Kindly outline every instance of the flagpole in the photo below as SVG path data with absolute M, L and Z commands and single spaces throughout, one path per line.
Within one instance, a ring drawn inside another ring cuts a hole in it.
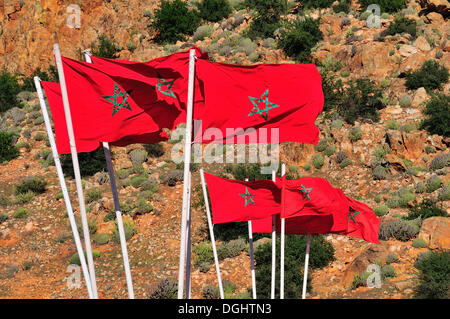
M 187 235 L 186 248 L 186 274 L 185 278 L 186 286 L 186 299 L 191 299 L 191 280 L 190 276 L 191 270 L 191 206 L 190 208 L 191 201 L 191 197 L 189 197 L 188 209 L 187 220 L 187 226 L 186 231 Z M 190 171 L 189 178 L 189 189 L 191 189 L 191 179 L 192 175 Z
M 285 239 L 285 218 L 281 218 L 281 227 L 280 252 L 280 299 L 284 299 L 284 269 Z M 286 170 L 286 166 L 283 162 L 282 167 L 282 176 L 285 176 Z
M 271 288 L 271 299 L 275 299 L 275 287 L 276 267 L 276 216 L 272 214 L 272 259 Z M 272 179 L 275 183 L 276 179 L 276 173 L 274 169 L 272 172 Z
M 64 176 L 61 164 L 56 147 L 56 145 L 47 110 L 43 94 L 39 77 L 35 76 L 34 78 L 34 82 L 40 103 L 40 106 L 42 111 L 46 129 L 52 151 L 53 157 L 65 203 L 66 208 L 68 215 L 70 224 L 74 238 L 74 240 L 81 265 L 88 293 L 90 299 L 93 299 L 92 287 L 84 253 L 73 211 Z
M 204 176 L 204 172 L 202 168 L 201 167 L 200 172 L 201 180 L 205 204 L 207 215 L 208 226 L 209 228 L 211 241 L 212 245 L 213 253 L 218 281 L 219 291 L 221 299 L 224 299 L 224 295 L 222 281 L 221 279 L 219 263 L 218 258 L 217 251 L 215 243 L 215 239 L 212 222 L 211 219 L 211 211 L 210 213 L 208 194 L 206 189 L 206 185 Z
M 310 244 L 311 236 L 308 232 L 307 238 L 307 242 L 305 259 L 304 276 L 303 282 L 303 286 L 302 299 L 306 299 L 307 280 L 308 268 L 309 258 L 310 248 Z
M 184 275 L 186 259 L 186 231 L 188 208 L 190 193 L 190 189 L 188 181 L 190 171 L 191 153 L 192 131 L 193 106 L 194 84 L 195 60 L 195 49 L 190 49 L 189 70 L 188 94 L 187 103 L 186 128 L 185 138 L 184 157 L 183 199 L 183 203 L 181 225 L 180 246 L 179 271 L 178 284 L 178 299 L 182 299 L 184 290 Z
M 74 134 L 71 117 L 69 102 L 63 68 L 59 46 L 56 42 L 53 46 L 53 50 L 57 67 L 61 89 L 63 103 L 69 139 L 76 185 L 81 218 L 85 243 L 90 276 L 93 294 L 94 298 L 97 299 L 98 295 L 96 282 L 95 269 L 93 259 L 89 230 L 82 184 L 77 152 L 76 147 Z
M 252 221 L 250 220 L 248 221 L 249 241 L 249 247 L 250 255 L 251 269 L 252 289 L 252 293 L 253 299 L 257 299 L 256 292 L 256 281 L 254 263 L 254 251 L 253 242 L 252 225 Z M 248 181 L 248 178 L 246 178 L 245 181 Z
M 134 299 L 134 295 L 132 279 L 127 249 L 126 238 L 123 223 L 119 197 L 117 189 L 115 177 L 113 164 L 111 158 L 111 154 L 109 144 L 108 142 L 102 142 L 104 152 L 109 176 L 111 189 L 113 197 L 116 214 L 116 218 L 120 241 L 123 259 L 129 299 Z M 87 63 L 92 63 L 89 50 L 84 50 L 85 59 Z

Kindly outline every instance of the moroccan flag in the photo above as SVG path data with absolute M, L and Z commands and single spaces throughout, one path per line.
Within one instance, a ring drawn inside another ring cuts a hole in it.
M 109 142 L 114 145 L 122 146 L 134 143 L 143 143 L 150 144 L 168 139 L 167 133 L 163 129 L 173 129 L 176 121 L 181 112 L 177 104 L 176 97 L 172 97 L 173 102 L 169 103 L 167 99 L 160 98 L 162 94 L 158 89 L 159 74 L 153 67 L 137 62 L 134 69 L 129 71 L 118 62 L 119 67 L 109 67 L 78 61 L 64 57 L 62 58 L 74 131 L 77 140 L 83 142 Z M 59 146 L 63 153 L 70 152 L 68 144 Z
M 348 236 L 360 238 L 368 242 L 375 243 L 379 243 L 378 237 L 379 235 L 379 231 L 380 221 L 373 211 L 365 204 L 347 196 L 342 193 L 348 201 L 349 205 L 349 209 L 347 214 L 347 218 L 348 224 L 347 229 L 343 231 L 337 231 L 338 234 L 343 234 Z
M 46 81 L 41 81 L 42 86 L 48 101 L 51 113 L 53 119 L 56 138 L 55 137 L 56 142 L 57 152 L 60 154 L 70 153 L 69 139 L 68 134 L 62 98 L 60 84 Z M 99 141 L 79 140 L 75 135 L 75 143 L 77 148 L 77 152 L 90 152 L 96 150 L 100 145 Z
M 208 188 L 212 211 L 213 224 L 246 221 L 269 217 L 274 214 L 279 214 L 281 207 L 281 192 L 274 182 L 270 180 L 246 181 L 232 180 L 219 177 L 205 173 L 205 177 Z
M 170 55 L 157 58 L 144 63 L 114 59 L 110 59 L 93 56 L 91 57 L 92 61 L 95 65 L 103 68 L 107 68 L 111 73 L 113 69 L 116 74 L 126 73 L 128 77 L 141 78 L 143 70 L 145 75 L 154 76 L 155 71 L 157 75 L 157 81 L 155 84 L 157 89 L 158 97 L 170 104 L 173 104 L 181 110 L 186 111 L 186 107 L 188 91 L 189 60 L 190 50 L 194 48 L 196 59 L 209 59 L 208 53 L 203 53 L 198 47 L 194 46 L 187 51 L 175 53 Z M 203 102 L 203 96 L 200 90 L 200 86 L 197 78 L 195 78 L 194 91 L 194 104 Z M 186 113 L 182 112 L 176 122 L 176 124 L 186 121 Z M 149 67 L 149 71 L 141 65 Z
M 268 129 L 275 128 L 279 129 L 279 142 L 297 142 L 317 144 L 319 131 L 315 123 L 316 118 L 322 110 L 324 101 L 321 78 L 316 66 L 312 64 L 263 64 L 246 66 L 213 62 L 202 59 L 198 59 L 196 63 L 196 75 L 200 82 L 200 89 L 203 93 L 204 99 L 204 105 L 197 105 L 194 109 L 194 119 L 202 121 L 202 132 L 209 128 L 216 128 L 220 130 L 223 140 L 230 140 L 240 128 L 243 134 L 247 134 L 247 130 L 264 128 Z M 201 142 L 199 132 L 195 132 L 196 142 Z M 268 142 L 272 141 L 268 130 L 267 135 Z M 221 137 L 216 135 L 216 142 Z M 206 139 L 202 142 L 211 142 Z M 248 141 L 244 143 L 254 143 Z
M 282 208 L 280 218 L 284 218 L 288 219 L 295 218 L 296 220 L 289 222 L 293 225 L 300 225 L 304 224 L 300 233 L 304 233 L 303 230 L 312 233 L 327 233 L 331 231 L 343 231 L 347 229 L 347 221 L 348 203 L 340 194 L 338 189 L 332 187 L 330 183 L 325 179 L 316 177 L 304 177 L 292 180 L 282 179 L 277 179 L 277 185 L 282 186 Z
M 322 234 L 329 233 L 333 225 L 333 214 L 328 214 L 326 215 L 304 215 L 285 219 L 285 234 Z M 264 218 L 265 219 L 252 220 L 252 232 L 257 233 L 272 233 L 272 217 Z M 279 235 L 281 232 L 281 221 L 280 214 L 277 214 L 275 220 L 275 230 Z

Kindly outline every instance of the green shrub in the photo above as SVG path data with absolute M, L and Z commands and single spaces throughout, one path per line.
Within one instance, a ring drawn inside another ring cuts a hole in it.
M 417 238 L 415 239 L 414 239 L 412 243 L 412 247 L 417 248 L 426 248 L 428 246 L 426 242 L 421 238 Z
M 444 153 L 442 154 L 436 155 L 430 163 L 430 170 L 434 170 L 433 171 L 444 168 L 445 167 L 450 165 L 450 153 Z
M 327 72 L 324 68 L 320 68 L 320 73 L 322 77 L 322 89 L 324 96 L 324 104 L 323 111 L 326 112 L 337 109 L 338 105 L 342 102 L 344 93 L 343 84 L 342 80 L 337 78 L 337 76 L 331 72 Z
M 251 23 L 246 35 L 252 39 L 273 37 L 275 30 L 280 27 L 280 16 L 284 13 L 286 9 L 286 5 L 285 1 L 279 0 L 246 0 L 245 3 L 246 6 L 256 10 L 256 15 Z
M 300 298 L 302 290 L 303 280 L 303 269 L 306 245 L 306 236 L 292 235 L 286 235 L 285 242 L 285 298 L 289 299 Z M 254 253 L 256 268 L 256 285 L 258 288 L 258 298 L 270 298 L 271 284 L 271 274 L 272 254 L 271 241 L 257 247 Z M 311 236 L 310 254 L 309 265 L 310 269 L 319 269 L 324 267 L 334 260 L 334 249 L 332 245 L 324 239 L 324 236 Z M 276 285 L 275 298 L 279 298 L 279 266 L 276 269 Z M 279 260 L 280 242 L 278 239 L 276 251 L 277 255 L 276 260 Z M 308 282 L 307 289 L 310 290 L 310 278 L 311 270 L 308 275 Z
M 20 208 L 14 213 L 13 217 L 16 218 L 23 219 L 28 217 L 29 215 L 29 210 L 25 208 Z
M 130 169 L 120 169 L 116 171 L 116 174 L 119 179 L 123 179 L 127 178 L 130 174 L 131 173 Z
M 134 188 L 138 188 L 140 186 L 146 181 L 148 180 L 148 173 L 145 172 L 140 175 L 131 177 L 130 179 L 130 183 Z
M 309 163 L 306 163 L 303 167 L 303 168 L 305 171 L 309 171 L 311 166 Z
M 342 169 L 351 164 L 352 163 L 350 159 L 347 158 L 343 160 L 339 165 L 340 168 Z
M 0 223 L 1 223 L 7 220 L 9 217 L 7 213 L 2 213 L 4 212 L 0 213 Z
M 381 161 L 386 155 L 388 152 L 385 147 L 380 147 L 376 149 L 375 149 L 373 153 L 377 161 Z
M 100 189 L 88 189 L 86 193 L 86 201 L 87 203 L 91 203 L 98 200 L 102 198 L 102 190 Z
M 388 279 L 390 278 L 397 277 L 397 275 L 394 268 L 390 265 L 385 265 L 381 270 L 381 276 L 383 281 Z
M 321 8 L 329 8 L 333 4 L 334 0 L 302 0 L 301 3 L 304 9 Z M 340 2 L 344 2 L 346 1 L 342 1 Z
M 164 154 L 164 150 L 163 145 L 159 143 L 154 143 L 156 144 L 143 144 L 143 145 L 149 156 L 153 158 L 157 158 L 163 156 Z
M 450 185 L 446 185 L 448 186 L 444 186 L 440 191 L 438 195 L 438 201 L 445 201 L 450 200 Z
M 399 259 L 398 255 L 395 253 L 391 253 L 387 255 L 386 260 L 386 264 L 389 264 L 397 262 Z
M 88 228 L 90 235 L 96 234 L 98 227 L 95 219 L 89 219 L 88 222 Z M 84 238 L 84 234 L 83 227 L 81 222 L 77 223 L 77 228 L 81 238 Z
M 400 124 L 394 119 L 392 119 L 388 121 L 386 125 L 386 129 L 393 130 L 399 130 L 400 128 Z
M 81 262 L 79 257 L 78 252 L 74 254 L 70 257 L 69 264 L 80 265 L 81 265 Z M 94 259 L 98 258 L 100 256 L 100 252 L 97 250 L 92 250 L 92 255 Z M 87 259 L 87 255 L 85 251 L 84 250 L 85 259 Z
M 287 25 L 281 32 L 280 38 L 278 42 L 278 47 L 284 51 L 287 55 L 299 63 L 306 63 L 311 62 L 311 50 L 319 41 L 323 39 L 323 35 L 319 28 L 320 21 L 319 19 L 315 20 L 308 17 L 297 17 L 297 19 Z
M 134 223 L 133 222 L 124 220 L 123 223 L 124 230 L 125 234 L 126 241 L 128 241 L 131 237 L 138 233 Z M 120 237 L 118 229 L 117 220 L 115 223 L 115 228 L 111 237 L 112 241 L 116 242 L 114 243 L 119 243 L 120 241 Z
M 389 26 L 386 30 L 386 35 L 390 35 L 392 36 L 397 34 L 408 33 L 414 37 L 416 36 L 417 29 L 416 31 L 417 26 L 415 20 L 409 18 L 403 17 L 397 17 Z
M 350 4 L 349 0 L 342 0 L 337 4 L 332 6 L 333 11 L 336 13 L 344 12 L 345 13 L 349 13 L 350 9 Z
M 219 299 L 220 297 L 220 293 L 219 288 L 211 285 L 207 285 L 202 288 L 202 294 L 205 300 L 206 299 Z
M 386 205 L 390 208 L 407 207 L 409 202 L 413 201 L 415 197 L 414 196 L 412 192 L 412 189 L 403 188 L 397 192 L 393 193 L 393 196 L 386 201 Z
M 93 237 L 93 242 L 98 245 L 102 245 L 108 243 L 109 241 L 109 235 L 105 233 L 98 233 L 100 234 L 95 234 Z
M 339 119 L 335 119 L 337 120 L 333 120 L 331 124 L 331 128 L 338 129 L 338 130 L 342 128 L 343 124 L 343 121 Z
M 20 152 L 14 144 L 15 144 L 14 139 L 15 141 L 14 134 L 9 132 L 0 131 L 0 164 L 4 162 L 7 162 L 19 156 Z
M 379 165 L 375 167 L 372 172 L 374 181 L 375 180 L 381 180 L 386 179 L 386 176 L 388 172 L 388 170 L 384 167 L 380 165 Z
M 236 291 L 237 287 L 234 283 L 228 280 L 223 280 L 222 283 L 223 290 L 225 299 L 230 299 L 233 293 Z
M 423 220 L 427 218 L 433 217 L 436 216 L 447 216 L 447 212 L 441 208 L 437 207 L 434 201 L 430 199 L 424 199 L 420 204 L 415 206 L 411 208 L 408 215 L 403 218 L 405 219 L 412 220 L 417 218 L 419 217 Z
M 81 176 L 84 177 L 91 176 L 98 172 L 107 171 L 107 166 L 105 157 L 103 149 L 101 148 L 91 152 L 78 153 L 78 158 Z M 73 168 L 72 158 L 70 154 L 62 154 L 60 157 L 63 170 L 65 174 L 73 178 L 75 177 L 74 173 Z M 112 158 L 113 157 L 114 153 L 111 153 Z
M 388 206 L 384 204 L 385 205 L 378 206 L 373 209 L 375 210 L 373 210 L 376 215 L 376 216 L 380 217 L 385 215 L 389 212 L 389 208 Z
M 396 219 L 386 223 L 381 223 L 379 230 L 379 240 L 388 240 L 391 238 L 402 241 L 407 241 L 415 237 L 420 232 L 421 219 L 419 218 L 415 220 L 408 220 L 408 221 L 400 219 Z
M 219 260 L 221 260 L 227 258 L 232 258 L 238 256 L 246 247 L 246 241 L 241 238 L 237 238 L 239 239 L 231 240 L 232 241 L 222 243 L 217 249 L 217 252 Z
M 336 146 L 334 145 L 330 145 L 326 147 L 325 151 L 325 155 L 330 156 L 334 154 L 336 149 Z
M 369 119 L 375 122 L 379 121 L 379 113 L 378 111 L 386 106 L 383 100 L 382 90 L 376 87 L 374 83 L 368 79 L 360 78 L 362 79 L 350 80 L 348 84 L 349 86 L 346 90 L 337 108 L 338 112 L 348 123 L 353 124 L 357 120 L 362 120 Z
M 400 99 L 399 103 L 401 107 L 410 107 L 412 103 L 412 97 L 410 95 L 406 94 L 404 95 L 400 98 Z
M 427 117 L 422 121 L 421 125 L 421 129 L 425 129 L 431 134 L 436 134 L 441 135 L 445 137 L 450 137 L 450 126 L 447 124 L 450 123 L 450 96 L 439 93 L 432 96 L 432 97 L 428 102 L 423 112 Z M 429 148 L 430 154 L 433 150 Z
M 370 275 L 372 275 L 372 272 L 362 271 L 364 272 L 359 273 L 354 275 L 353 280 L 351 286 L 352 289 L 355 289 L 361 286 L 367 286 L 367 281 Z
M 415 193 L 424 193 L 426 189 L 425 184 L 421 181 L 417 183 L 415 187 Z
M 147 158 L 148 154 L 146 150 L 140 149 L 134 149 L 129 153 L 129 157 L 133 165 L 133 167 L 143 165 L 141 164 L 147 160 Z
M 441 187 L 442 183 L 441 179 L 437 176 L 431 176 L 430 178 L 426 180 L 426 191 L 429 193 L 431 193 Z
M 178 41 L 184 41 L 187 35 L 192 35 L 200 23 L 201 19 L 196 10 L 189 10 L 188 3 L 180 0 L 174 0 L 170 1 L 162 0 L 159 7 L 154 12 L 154 18 L 150 26 L 157 32 L 155 39 L 159 44 L 170 43 L 174 43 Z
M 32 177 L 30 176 L 15 186 L 14 193 L 15 195 L 24 194 L 30 191 L 36 194 L 40 194 L 45 192 L 47 183 L 44 178 L 44 177 L 41 176 L 37 177 Z
M 435 153 L 436 151 L 435 147 L 430 145 L 426 145 L 425 148 L 425 150 L 426 154 Z
M 433 60 L 426 60 L 420 69 L 414 72 L 409 72 L 406 77 L 406 81 L 405 86 L 410 90 L 415 90 L 421 87 L 423 87 L 428 91 L 439 89 L 448 81 L 449 77 L 449 72 L 445 66 L 441 66 L 437 61 Z
M 327 143 L 328 143 L 326 139 L 323 139 L 319 140 L 319 141 L 315 147 L 315 150 L 319 152 L 321 152 L 325 151 L 326 147 L 327 147 Z
M 230 173 L 232 174 L 234 179 L 239 180 L 244 180 L 248 177 L 249 181 L 253 181 L 261 179 L 267 179 L 269 175 L 261 174 L 261 164 L 257 163 L 252 163 L 250 164 L 241 164 L 229 165 L 225 167 L 226 172 Z
M 15 75 L 7 72 L 3 70 L 4 71 L 0 71 L 0 114 L 12 108 L 20 105 L 16 95 L 20 92 L 21 88 L 18 82 L 18 77 Z
M 211 36 L 214 30 L 213 26 L 207 25 L 201 25 L 203 26 L 199 26 L 195 32 L 194 32 L 192 40 L 195 42 L 196 41 L 202 40 Z
M 153 211 L 153 207 L 150 203 L 149 205 L 145 199 L 140 199 L 136 201 L 136 208 L 135 212 L 139 215 L 149 213 Z
M 349 137 L 352 142 L 354 142 L 361 139 L 362 137 L 362 131 L 360 127 L 354 127 L 350 130 L 349 135 Z
M 314 166 L 316 169 L 320 169 L 323 166 L 324 162 L 323 156 L 320 154 L 318 154 L 313 157 L 313 162 Z
M 415 298 L 432 299 L 448 299 L 450 296 L 450 251 L 444 251 L 442 252 L 431 252 L 426 255 L 421 262 L 417 264 L 417 267 L 421 272 L 419 277 L 420 283 L 415 289 Z
M 30 202 L 36 194 L 32 191 L 28 191 L 25 193 L 23 193 L 15 195 L 15 204 L 25 204 Z
M 231 6 L 227 0 L 202 0 L 201 2 L 197 3 L 197 7 L 199 11 L 199 15 L 202 19 L 213 22 L 217 22 L 227 17 L 231 14 L 232 10 Z
M 104 35 L 100 35 L 97 40 L 97 44 L 92 46 L 92 51 L 91 51 L 94 56 L 102 57 L 106 58 L 113 59 L 117 58 L 118 52 L 120 51 L 113 42 L 109 38 Z
M 174 281 L 170 280 L 166 278 L 165 278 L 161 280 L 161 281 L 157 286 L 156 288 L 155 288 L 150 292 L 149 299 L 176 299 L 177 297 L 177 290 L 178 292 L 177 283 Z
M 214 262 L 214 260 L 211 242 L 207 241 L 205 241 L 196 245 L 193 250 L 194 254 L 193 258 L 194 262 L 194 267 L 198 268 L 203 267 L 206 265 L 204 264 L 209 265 Z

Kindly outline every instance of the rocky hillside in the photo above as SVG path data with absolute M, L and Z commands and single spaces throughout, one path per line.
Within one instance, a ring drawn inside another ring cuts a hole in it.
M 296 176 L 314 176 L 327 178 L 333 186 L 341 188 L 346 194 L 369 205 L 381 219 L 380 244 L 369 244 L 359 239 L 336 235 L 325 235 L 325 239 L 334 249 L 334 259 L 327 266 L 312 271 L 310 298 L 411 298 L 421 282 L 417 260 L 430 252 L 448 251 L 450 247 L 450 164 L 448 127 L 446 133 L 434 134 L 420 125 L 428 116 L 427 107 L 437 94 L 448 97 L 437 104 L 448 111 L 449 78 L 437 88 L 429 88 L 427 82 L 417 88 L 409 83 L 409 75 L 422 70 L 426 61 L 435 61 L 440 68 L 450 69 L 450 25 L 448 21 L 449 2 L 444 0 L 424 1 L 408 1 L 404 8 L 394 13 L 382 12 L 380 28 L 369 28 L 358 1 L 350 1 L 348 12 L 337 12 L 331 8 L 309 8 L 302 11 L 307 17 L 320 20 L 319 28 L 323 36 L 311 49 L 311 54 L 326 79 L 346 90 L 356 79 L 368 79 L 379 89 L 382 103 L 376 118 L 358 117 L 351 121 L 341 109 L 352 105 L 348 98 L 335 109 L 331 106 L 317 118 L 321 139 L 318 146 L 288 143 L 281 144 L 281 161 L 287 164 L 289 174 Z M 58 41 L 64 56 L 81 59 L 80 49 L 97 47 L 100 36 L 105 36 L 115 44 L 116 56 L 121 59 L 145 61 L 196 45 L 209 53 L 213 60 L 239 64 L 292 62 L 296 60 L 279 46 L 284 32 L 279 28 L 271 37 L 251 40 L 246 33 L 256 16 L 255 10 L 238 7 L 241 1 L 232 1 L 232 13 L 218 22 L 206 22 L 185 40 L 163 45 L 153 41 L 157 31 L 147 28 L 160 1 L 78 1 L 81 9 L 81 28 L 68 28 L 66 7 L 61 1 L 42 0 L 38 1 L 7 1 L 0 5 L 0 69 L 26 76 L 32 76 L 37 69 L 46 70 L 53 64 L 51 46 Z M 37 98 L 35 92 L 21 92 L 18 96 L 21 105 L 0 114 L 0 130 L 14 133 L 14 143 L 20 152 L 17 157 L 0 165 L 0 298 L 87 298 L 85 288 L 69 289 L 66 284 L 67 268 L 76 250 L 71 233 Z M 164 278 L 176 282 L 178 270 L 179 233 L 181 216 L 182 166 L 173 163 L 170 153 L 176 140 L 154 146 L 134 145 L 112 148 L 124 218 L 129 226 L 128 249 L 137 298 L 149 298 Z M 127 298 L 120 246 L 116 241 L 112 196 L 105 172 L 84 176 L 84 186 L 95 249 L 99 252 L 95 262 L 100 298 Z M 221 259 L 222 278 L 236 285 L 229 295 L 249 298 L 247 290 L 251 286 L 250 261 L 245 244 L 234 243 L 232 256 Z M 193 245 L 198 248 L 208 239 L 206 219 L 199 190 L 200 178 L 196 170 L 193 176 Z M 203 288 L 216 285 L 215 268 L 194 266 L 192 277 L 192 293 L 195 298 L 211 297 Z M 369 264 L 375 264 L 384 269 L 381 288 L 369 288 L 362 279 Z M 16 191 L 25 179 L 42 177 L 45 182 L 44 191 Z M 415 33 L 392 31 L 398 17 L 414 20 Z M 296 1 L 289 1 L 290 7 L 281 18 L 292 22 L 301 8 Z M 223 165 L 203 165 L 210 172 L 232 176 Z M 67 177 L 73 206 L 77 209 L 75 181 Z M 350 96 L 349 92 L 332 86 L 339 96 Z M 201 252 L 194 249 L 194 262 Z M 218 240 L 219 245 L 230 244 L 225 240 Z M 268 240 L 261 238 L 258 243 L 262 245 Z

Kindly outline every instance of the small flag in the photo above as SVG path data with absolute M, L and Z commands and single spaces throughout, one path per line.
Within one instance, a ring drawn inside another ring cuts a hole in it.
M 315 123 L 316 118 L 323 108 L 324 98 L 322 90 L 321 77 L 315 65 L 311 64 L 263 64 L 246 66 L 213 62 L 202 59 L 198 59 L 196 63 L 196 75 L 200 82 L 200 87 L 204 97 L 204 105 L 199 105 L 194 111 L 194 118 L 202 121 L 202 131 L 211 128 L 217 128 L 222 132 L 223 140 L 228 140 L 234 136 L 234 132 L 230 134 L 227 129 L 236 130 L 240 128 L 243 130 L 265 128 L 269 129 L 274 128 L 279 129 L 279 142 L 296 142 L 317 144 L 319 131 Z M 197 133 L 196 141 L 200 142 L 200 137 Z M 266 138 L 270 139 L 269 131 Z
M 269 180 L 247 181 L 230 180 L 205 173 L 205 179 L 208 187 L 213 219 L 213 224 L 246 221 L 269 217 L 274 214 L 279 214 L 281 207 L 281 191 L 273 181 Z

